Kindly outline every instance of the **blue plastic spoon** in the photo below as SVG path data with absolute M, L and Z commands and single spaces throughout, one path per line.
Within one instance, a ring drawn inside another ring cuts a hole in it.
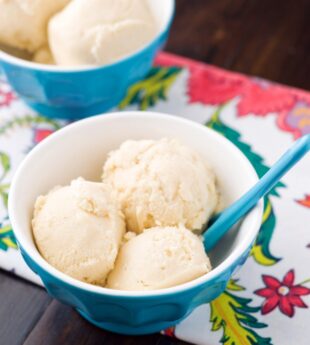
M 222 212 L 214 217 L 209 224 L 212 223 L 203 235 L 203 240 L 206 252 L 210 251 L 217 243 L 232 227 L 235 223 L 256 205 L 260 198 L 262 198 L 281 178 L 289 170 L 310 150 L 310 134 L 308 134 L 296 141 L 292 146 L 269 170 L 250 190 Z

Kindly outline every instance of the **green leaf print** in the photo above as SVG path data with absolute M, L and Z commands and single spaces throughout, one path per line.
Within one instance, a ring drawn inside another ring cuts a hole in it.
M 155 105 L 160 99 L 166 99 L 168 91 L 176 79 L 181 69 L 177 67 L 153 67 L 145 79 L 136 83 L 128 89 L 127 94 L 120 104 L 118 108 L 123 109 L 129 105 L 133 104 L 137 104 L 141 110 L 144 110 L 151 106 Z
M 0 223 L 0 250 L 4 250 L 5 252 L 9 248 L 17 249 L 17 245 L 12 229 L 10 225 L 5 225 L 5 226 Z
M 271 339 L 260 336 L 254 329 L 258 329 L 267 327 L 267 325 L 258 321 L 252 314 L 259 311 L 261 307 L 250 307 L 251 299 L 241 297 L 235 294 L 245 289 L 237 283 L 238 281 L 231 279 L 228 284 L 225 292 L 216 299 L 210 302 L 211 313 L 210 317 L 210 321 L 212 324 L 212 331 L 218 331 L 222 330 L 223 334 L 221 339 L 221 343 L 227 345 L 271 345 Z
M 5 134 L 9 131 L 13 130 L 17 127 L 29 127 L 36 126 L 47 125 L 55 130 L 59 129 L 61 126 L 60 122 L 38 115 L 27 115 L 22 117 L 15 117 L 4 123 L 0 127 L 0 135 Z M 0 155 L 0 207 L 2 202 L 6 209 L 7 208 L 8 200 L 8 196 L 10 184 L 5 180 L 11 168 L 11 161 L 9 155 L 1 150 Z M 3 225 L 6 217 L 0 221 L 0 250 L 8 250 L 8 248 L 12 248 L 16 249 L 17 247 L 13 231 L 10 225 Z
M 9 186 L 11 185 L 7 184 L 2 184 L 4 185 L 0 185 L 0 196 L 2 200 L 5 207 L 7 208 L 8 204 L 8 196 Z
M 285 186 L 282 182 L 278 182 L 272 190 L 268 193 L 264 199 L 265 202 L 263 218 L 261 228 L 251 253 L 251 254 L 257 263 L 268 266 L 274 264 L 280 260 L 270 252 L 270 244 L 276 223 L 276 219 L 270 198 L 271 195 L 275 196 L 279 196 L 278 189 Z M 240 133 L 226 125 L 220 118 L 221 112 L 225 105 L 224 105 L 217 108 L 211 118 L 205 125 L 210 128 L 214 129 L 223 135 L 238 147 L 242 151 L 252 164 L 256 171 L 259 177 L 263 176 L 270 168 L 263 163 L 263 158 L 253 151 L 250 145 L 242 141 Z
M 11 167 L 10 158 L 7 153 L 3 152 L 0 151 L 0 198 L 2 201 L 5 207 L 7 207 L 8 202 L 8 198 L 9 184 L 7 183 L 3 183 L 3 182 Z
M 0 161 L 2 169 L 2 176 L 0 177 L 0 181 L 3 177 L 3 175 L 5 175 L 10 169 L 10 160 L 9 156 L 5 153 L 0 151 Z
M 7 122 L 2 126 L 0 128 L 0 135 L 6 133 L 7 131 L 16 127 L 21 127 L 37 125 L 43 124 L 47 124 L 51 126 L 54 130 L 57 130 L 61 128 L 61 124 L 58 121 L 51 119 L 45 117 L 40 115 L 25 115 L 27 116 L 13 118 L 13 119 Z

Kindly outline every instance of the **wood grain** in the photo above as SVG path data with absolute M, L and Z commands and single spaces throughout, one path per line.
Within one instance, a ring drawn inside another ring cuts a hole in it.
M 93 326 L 87 322 L 76 312 L 72 308 L 65 306 L 54 300 L 44 314 L 25 342 L 25 345 L 43 345 L 66 344 L 76 344 L 76 340 L 78 339 L 80 344 L 132 344 L 132 340 L 136 340 L 136 344 L 142 344 L 141 341 L 148 341 L 148 343 L 153 344 L 158 340 L 159 334 L 141 337 L 126 337 L 106 332 Z
M 36 286 L 21 279 L 14 277 L 7 273 L 1 270 L 0 275 L 0 345 L 18 345 L 22 343 L 38 321 L 48 306 L 51 301 L 51 299 L 42 288 Z
M 310 49 L 309 21 L 310 15 L 310 0 L 176 0 L 177 6 L 175 19 L 166 49 L 171 52 L 240 72 L 255 75 L 310 90 L 310 61 L 309 57 Z M 97 344 L 120 345 L 146 344 L 151 345 L 167 345 L 172 344 L 185 345 L 186 343 L 156 334 L 138 337 L 116 335 L 99 329 L 86 322 L 72 309 L 55 301 L 51 302 L 50 297 L 40 288 L 0 271 L 0 345 L 35 345 L 70 344 L 93 345 Z
M 310 70 L 310 36 L 309 32 L 310 0 L 191 0 L 177 0 L 176 15 L 168 45 L 167 50 L 172 52 L 243 73 L 262 77 L 286 84 L 310 90 L 310 80 L 307 76 Z
M 61 304 L 54 300 L 44 314 L 24 343 L 26 345 L 36 345 L 75 344 L 78 338 L 80 344 L 90 345 L 103 344 L 116 345 L 120 344 L 133 345 L 151 344 L 162 345 L 177 344 L 181 345 L 187 343 L 167 338 L 157 334 L 138 337 L 132 336 L 124 336 L 107 332 L 97 328 L 84 320 L 80 315 L 71 308 Z

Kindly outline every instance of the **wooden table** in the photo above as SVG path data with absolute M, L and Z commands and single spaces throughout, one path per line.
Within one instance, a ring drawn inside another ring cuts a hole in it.
M 310 37 L 309 32 L 310 0 L 176 0 L 177 4 L 176 18 L 172 28 L 171 37 L 166 49 L 171 52 L 207 62 L 229 69 L 266 78 L 305 89 L 310 89 Z M 70 344 L 106 344 L 113 345 L 146 344 L 150 345 L 187 344 L 184 342 L 170 339 L 157 334 L 138 337 L 116 335 L 96 328 L 85 321 L 72 309 L 59 303 L 48 296 L 44 290 L 0 270 L 0 345 L 25 344 L 29 345 Z

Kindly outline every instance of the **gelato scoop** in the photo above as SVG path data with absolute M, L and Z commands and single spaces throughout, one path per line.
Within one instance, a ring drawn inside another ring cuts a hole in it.
M 32 61 L 37 63 L 46 64 L 55 64 L 53 57 L 48 46 L 43 46 L 35 52 L 32 58 Z
M 201 230 L 214 211 L 218 201 L 218 194 L 216 188 L 214 174 L 200 156 L 189 148 L 181 144 L 176 140 L 162 139 L 157 141 L 151 140 L 127 141 L 122 144 L 119 149 L 110 153 L 103 169 L 103 180 L 112 186 L 121 204 L 126 220 L 128 230 L 139 233 L 145 229 L 157 226 L 177 226 L 181 224 L 191 230 Z
M 190 281 L 210 271 L 211 269 L 211 264 L 204 250 L 203 244 L 199 237 L 183 227 L 170 227 L 160 228 L 156 227 L 144 231 L 143 233 L 132 238 L 122 246 L 117 258 L 114 269 L 110 274 L 108 278 L 107 287 L 122 290 L 151 290 L 171 287 L 177 285 Z
M 121 241 L 125 231 L 123 216 L 116 201 L 112 196 L 111 190 L 106 184 L 89 182 L 80 178 L 71 182 L 70 186 L 57 187 L 44 196 L 38 197 L 35 204 L 34 215 L 32 222 L 34 239 L 41 254 L 54 267 L 74 278 L 93 284 L 104 285 L 108 274 L 113 269 Z
M 128 54 L 132 53 L 146 44 L 154 37 L 157 31 L 155 20 L 145 0 L 74 0 L 50 20 L 48 27 L 48 31 L 50 47 L 54 58 L 57 64 L 70 66 L 79 65 L 93 65 L 110 63 Z
M 47 44 L 47 23 L 50 17 L 63 8 L 70 0 L 54 0 L 50 1 L 44 0 L 0 0 L 0 43 L 9 46 L 32 52 L 34 52 L 42 46 Z

